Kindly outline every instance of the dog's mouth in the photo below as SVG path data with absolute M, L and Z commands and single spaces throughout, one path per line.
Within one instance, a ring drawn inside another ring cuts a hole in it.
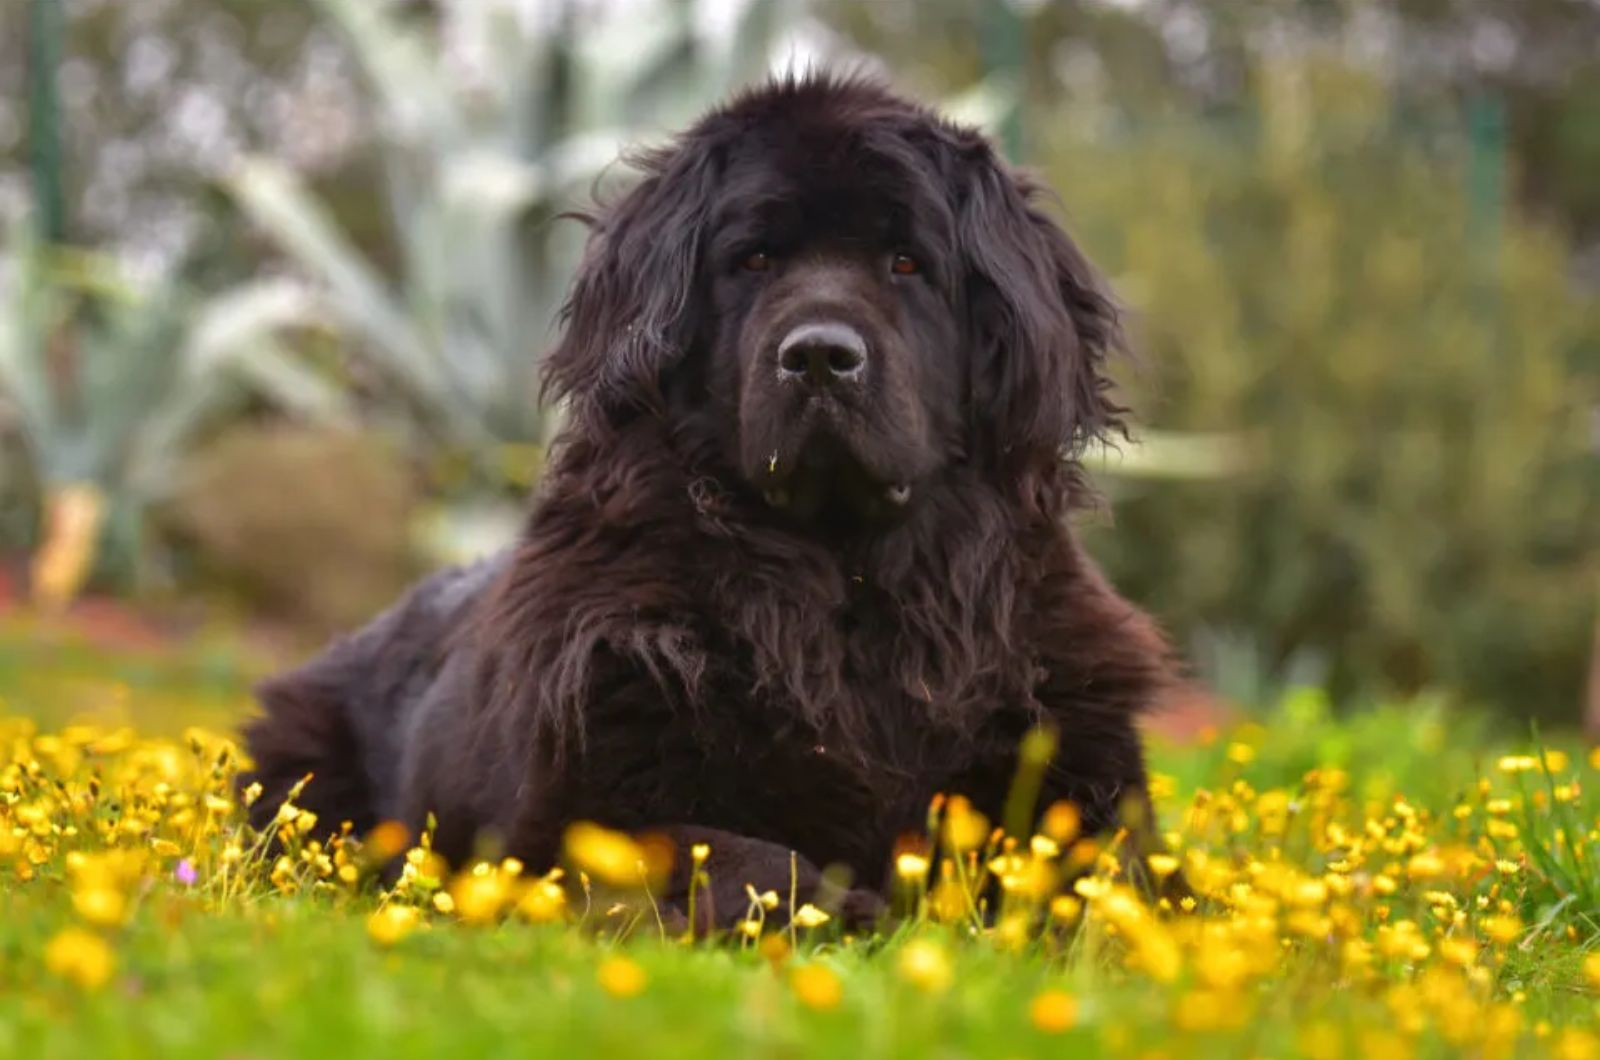
M 843 531 L 891 522 L 903 516 L 915 500 L 916 486 L 910 479 L 874 466 L 860 455 L 864 447 L 856 443 L 828 417 L 808 416 L 798 430 L 789 434 L 794 444 L 775 446 L 756 478 L 764 503 L 774 511 L 807 523 L 831 525 Z

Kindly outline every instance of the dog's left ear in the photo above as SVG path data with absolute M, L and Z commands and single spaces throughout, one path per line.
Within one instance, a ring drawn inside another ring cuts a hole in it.
M 1065 232 L 1038 208 L 1039 188 L 1024 177 L 1013 174 L 986 145 L 968 155 L 966 194 L 958 209 L 958 233 L 968 270 L 966 295 L 975 346 L 972 382 L 978 439 L 992 448 L 991 458 L 1007 466 L 1034 466 L 1063 452 L 1074 456 L 1089 442 L 1122 430 L 1122 409 L 1110 396 L 1105 359 L 1124 345 L 1117 308 L 1091 265 Z

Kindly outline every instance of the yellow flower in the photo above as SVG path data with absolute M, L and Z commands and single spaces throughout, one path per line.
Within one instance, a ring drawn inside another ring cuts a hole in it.
M 397 820 L 385 820 L 376 825 L 365 837 L 362 844 L 374 861 L 386 861 L 402 853 L 410 841 L 410 833 L 408 828 Z
M 1516 839 L 1519 834 L 1518 826 L 1513 822 L 1491 819 L 1486 824 L 1486 832 L 1491 838 L 1502 839 Z
M 452 881 L 449 892 L 456 912 L 467 923 L 484 923 L 494 920 L 510 897 L 507 881 L 497 871 L 475 871 L 459 875 Z M 484 865 L 479 865 L 479 869 L 489 869 Z
M 1071 895 L 1059 895 L 1052 899 L 1050 906 L 1050 912 L 1052 917 L 1064 923 L 1071 923 L 1077 920 L 1082 911 L 1083 904 L 1081 900 Z
M 980 847 L 989 836 L 990 824 L 986 816 L 975 809 L 966 797 L 954 796 L 947 802 L 944 824 L 945 841 L 955 852 L 962 853 Z
M 108 887 L 93 887 L 73 891 L 72 899 L 74 909 L 83 919 L 96 926 L 111 927 L 122 923 L 126 915 L 127 905 L 125 898 L 119 891 Z
M 1170 934 L 1156 922 L 1145 922 L 1135 931 L 1131 933 L 1134 947 L 1130 960 L 1141 968 L 1152 978 L 1160 982 L 1169 983 L 1175 981 L 1181 971 L 1182 961 L 1181 952 Z
M 1481 924 L 1483 932 L 1493 941 L 1502 945 L 1507 945 L 1515 941 L 1519 936 L 1522 930 L 1522 925 L 1519 919 L 1510 915 L 1498 915 L 1485 918 Z
M 1041 826 L 1043 834 L 1060 846 L 1064 846 L 1077 837 L 1081 827 L 1081 814 L 1075 805 L 1066 801 L 1059 801 L 1052 804 L 1045 813 Z
M 927 857 L 913 852 L 899 854 L 896 860 L 896 873 L 900 878 L 908 880 L 919 881 L 925 878 L 931 864 Z
M 626 956 L 611 956 L 602 961 L 597 971 L 598 982 L 606 992 L 617 998 L 630 998 L 641 994 L 647 985 L 647 975 L 643 968 L 636 962 Z
M 1110 890 L 1111 886 L 1108 881 L 1099 877 L 1083 877 L 1073 882 L 1073 889 L 1076 894 L 1091 901 L 1105 896 Z
M 101 937 L 80 928 L 69 927 L 56 934 L 47 944 L 44 955 L 46 967 L 54 974 L 71 981 L 84 990 L 94 990 L 104 985 L 114 970 L 114 959 L 111 949 Z
M 949 988 L 953 980 L 953 969 L 947 952 L 938 943 L 925 939 L 910 941 L 902 950 L 897 965 L 900 976 L 911 984 L 928 993 L 941 993 Z
M 566 830 L 565 847 L 568 857 L 591 876 L 613 886 L 629 886 L 641 883 L 645 874 L 645 855 L 642 847 L 628 835 L 587 822 L 577 822 Z
M 419 910 L 413 906 L 389 903 L 372 914 L 367 920 L 367 930 L 369 937 L 382 946 L 391 946 L 400 941 L 416 927 L 419 921 Z
M 1187 992 L 1178 998 L 1173 1011 L 1173 1022 L 1182 1029 L 1192 1031 L 1208 1031 L 1242 1026 L 1249 1017 L 1247 1005 L 1239 997 L 1215 990 L 1198 989 Z
M 801 906 L 795 913 L 793 918 L 794 922 L 798 927 L 810 929 L 820 927 L 831 919 L 830 915 L 809 902 Z
M 535 881 L 529 886 L 517 904 L 517 912 L 531 923 L 546 923 L 561 919 L 566 907 L 566 894 L 555 880 L 547 877 Z
M 1583 973 L 1593 986 L 1600 990 L 1600 950 L 1589 954 L 1583 961 Z
M 701 865 L 708 859 L 711 852 L 710 844 L 704 843 L 696 843 L 691 848 L 691 854 L 693 862 L 696 866 Z
M 1497 761 L 1497 769 L 1502 773 L 1512 774 L 1534 770 L 1538 767 L 1538 759 L 1531 755 L 1509 755 L 1500 757 Z
M 1576 1028 L 1567 1028 L 1557 1037 L 1552 1047 L 1552 1056 L 1559 1060 L 1600 1060 L 1600 1041 L 1593 1033 Z
M 790 985 L 798 999 L 809 1008 L 819 1011 L 827 1011 L 837 1008 L 843 997 L 842 985 L 836 974 L 823 964 L 809 963 L 795 968 L 790 977 Z
M 1429 880 L 1445 875 L 1446 869 L 1445 861 L 1437 854 L 1430 851 L 1413 856 L 1407 864 L 1407 876 L 1414 880 Z
M 1179 867 L 1178 859 L 1170 854 L 1157 853 L 1149 855 L 1146 860 L 1151 870 L 1159 880 L 1163 880 L 1172 875 Z
M 1058 1034 L 1070 1029 L 1076 1024 L 1078 1012 L 1078 1002 L 1071 994 L 1058 989 L 1050 989 L 1036 995 L 1030 1005 L 1030 1018 L 1034 1026 L 1045 1033 Z

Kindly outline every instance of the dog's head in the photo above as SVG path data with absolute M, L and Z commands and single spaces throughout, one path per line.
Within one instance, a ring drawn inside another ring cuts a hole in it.
M 609 431 L 640 415 L 660 415 L 712 443 L 719 461 L 770 505 L 803 520 L 875 524 L 904 512 L 956 465 L 976 464 L 1001 481 L 1022 482 L 1119 423 L 1102 374 L 1104 357 L 1119 341 L 1115 311 L 1088 264 L 1063 231 L 1035 207 L 1035 188 L 1007 169 L 986 140 L 868 82 L 814 78 L 768 85 L 711 114 L 668 147 L 641 157 L 645 180 L 600 217 L 567 306 L 565 335 L 545 366 L 551 389 L 570 400 L 578 431 Z

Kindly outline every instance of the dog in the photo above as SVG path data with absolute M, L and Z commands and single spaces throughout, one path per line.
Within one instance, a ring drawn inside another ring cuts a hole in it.
M 435 850 L 458 864 L 487 841 L 535 866 L 557 859 L 564 828 L 578 819 L 666 836 L 681 852 L 662 902 L 682 904 L 691 844 L 710 843 L 711 917 L 724 925 L 745 907 L 744 884 L 789 893 L 792 864 L 802 899 L 819 893 L 841 865 L 853 883 L 831 898 L 856 919 L 880 911 L 899 838 L 922 831 L 935 793 L 957 792 L 1000 821 L 1025 734 L 1044 726 L 1058 739 L 1036 805 L 1071 801 L 1092 833 L 1150 813 L 1138 720 L 1174 680 L 1173 654 L 1152 620 L 1115 592 L 1077 543 L 1066 517 L 1091 498 L 1079 459 L 1086 446 L 1126 430 L 1105 369 L 1123 344 L 1117 307 L 1090 263 L 1044 208 L 1042 188 L 1004 163 L 989 140 L 866 78 L 814 75 L 770 82 L 714 110 L 668 145 L 639 154 L 640 183 L 585 218 L 592 229 L 543 378 L 566 415 L 520 540 L 491 560 L 432 576 L 370 625 L 259 690 L 264 713 L 247 728 L 257 826 L 266 826 L 292 784 L 312 775 L 298 802 L 325 823 L 436 822 Z

